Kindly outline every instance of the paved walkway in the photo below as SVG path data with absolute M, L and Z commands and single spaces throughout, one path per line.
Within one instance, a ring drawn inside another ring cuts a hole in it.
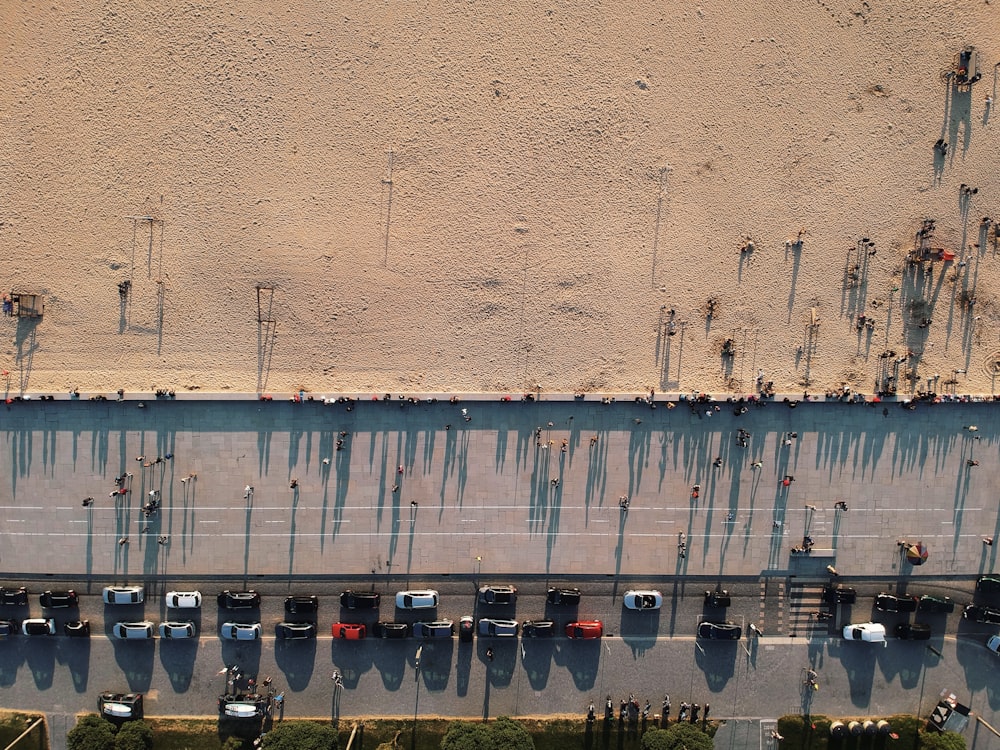
M 406 574 L 479 573 L 485 577 L 509 573 L 746 576 L 788 573 L 824 575 L 828 563 L 846 575 L 974 575 L 994 569 L 997 547 L 984 546 L 981 536 L 1000 536 L 996 475 L 998 426 L 996 404 L 922 405 L 912 412 L 893 405 L 800 404 L 792 410 L 778 401 L 736 417 L 731 405 L 666 408 L 633 403 L 464 401 L 460 404 L 357 401 L 350 412 L 344 404 L 237 401 L 151 401 L 144 402 L 36 401 L 10 404 L 0 424 L 3 525 L 0 558 L 6 572 L 137 579 L 143 576 L 227 575 Z M 926 565 L 914 568 L 900 558 L 899 539 L 924 541 L 931 553 Z M 116 475 L 131 471 L 130 493 L 117 501 L 109 497 Z M 140 512 L 151 491 L 159 491 L 163 510 L 148 520 Z M 816 543 L 812 556 L 790 554 L 807 532 Z M 740 428 L 752 433 L 746 448 L 736 444 Z M 686 534 L 687 556 L 677 554 L 680 533 Z M 174 457 L 146 468 L 144 463 L 169 454 Z M 847 513 L 833 508 L 837 499 L 849 503 Z M 618 507 L 621 496 L 630 498 L 627 513 Z M 92 508 L 80 507 L 87 495 L 96 498 Z

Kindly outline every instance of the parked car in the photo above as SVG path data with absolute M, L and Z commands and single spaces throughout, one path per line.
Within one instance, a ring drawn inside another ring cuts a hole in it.
M 142 603 L 144 600 L 144 589 L 140 586 L 126 586 L 124 587 L 104 587 L 102 594 L 104 603 L 113 605 L 120 604 L 131 604 Z
M 114 624 L 112 628 L 112 633 L 113 637 L 124 640 L 141 639 L 149 639 L 153 638 L 154 632 L 154 626 L 152 622 L 146 621 L 138 622 L 119 622 Z
M 261 637 L 261 623 L 242 623 L 226 622 L 221 625 L 220 631 L 222 639 L 231 640 L 243 641 L 250 640 L 259 640 Z
M 289 640 L 307 639 L 316 638 L 317 632 L 317 628 L 314 623 L 304 622 L 281 622 L 276 627 L 276 634 L 278 638 Z
M 284 602 L 284 606 L 286 613 L 299 615 L 308 614 L 313 614 L 318 612 L 318 597 L 314 595 L 287 596 Z
M 718 607 L 727 607 L 731 606 L 731 598 L 727 590 L 716 589 L 711 591 L 705 591 L 704 602 L 705 606 Z
M 529 620 L 522 623 L 521 629 L 522 637 L 526 638 L 549 637 L 553 636 L 555 632 L 555 622 L 551 620 Z
M 194 623 L 189 621 L 170 621 L 159 624 L 159 637 L 167 639 L 182 639 L 195 637 L 196 633 L 196 629 Z
M 725 622 L 712 622 L 704 621 L 699 624 L 697 634 L 699 638 L 718 640 L 739 640 L 742 635 L 742 630 L 740 626 L 733 623 Z
M 953 613 L 955 605 L 953 601 L 947 597 L 942 598 L 925 595 L 920 597 L 918 605 L 918 611 L 935 614 L 946 613 Z
M 143 695 L 131 693 L 127 694 L 108 692 L 103 692 L 99 698 L 98 702 L 100 714 L 115 719 L 143 719 Z
M 931 630 L 930 626 L 924 623 L 915 622 L 913 623 L 900 623 L 895 626 L 894 631 L 896 638 L 914 640 L 929 640 L 931 636 Z
M 633 610 L 658 610 L 662 605 L 662 595 L 659 591 L 651 590 L 632 590 L 624 592 L 623 603 L 625 608 Z
M 471 642 L 473 639 L 475 629 L 474 618 L 470 615 L 460 616 L 458 633 L 460 642 Z
M 352 610 L 357 609 L 378 609 L 380 602 L 380 594 L 373 591 L 353 591 L 349 590 L 341 593 L 340 598 L 340 602 L 342 607 Z
M 485 585 L 480 587 L 478 597 L 480 603 L 491 605 L 510 605 L 516 602 L 517 594 L 517 590 L 514 586 L 504 585 Z
M 65 635 L 72 637 L 90 637 L 90 627 L 89 620 L 76 620 L 66 622 L 63 627 Z
M 518 632 L 518 622 L 515 620 L 487 618 L 479 619 L 478 632 L 480 637 L 516 637 Z
M 410 590 L 406 591 L 398 592 L 395 599 L 396 607 L 402 609 L 429 609 L 437 607 L 439 598 L 437 590 Z
M 977 581 L 976 586 L 976 590 L 985 593 L 1000 593 L 1000 577 L 992 575 L 983 575 Z
M 6 638 L 19 632 L 19 629 L 17 623 L 11 620 L 0 620 L 0 638 Z
M 0 587 L 0 605 L 13 606 L 26 606 L 28 603 L 28 592 L 25 587 L 13 588 L 4 588 Z
M 257 608 L 260 604 L 260 595 L 256 592 L 252 590 L 248 591 L 233 591 L 225 590 L 217 596 L 218 606 L 228 610 Z
M 885 626 L 879 623 L 867 622 L 868 623 L 848 624 L 843 629 L 843 638 L 846 640 L 859 641 L 873 643 L 881 643 L 887 646 L 886 637 L 886 631 Z
M 55 620 L 51 618 L 30 618 L 22 621 L 22 633 L 27 636 L 44 635 L 54 635 L 56 631 Z
M 547 601 L 549 604 L 563 606 L 575 606 L 579 604 L 581 599 L 581 591 L 577 588 L 549 588 L 547 594 Z
M 996 635 L 991 635 L 987 640 L 985 646 L 991 651 L 996 654 L 1000 655 L 1000 636 Z
M 413 624 L 412 629 L 414 637 L 419 638 L 426 639 L 449 638 L 453 636 L 454 630 L 454 623 L 450 620 L 441 620 L 430 622 L 418 622 Z
M 333 623 L 331 629 L 333 638 L 349 640 L 360 640 L 365 638 L 367 633 L 366 625 L 358 623 L 339 623 Z
M 195 608 L 200 608 L 202 604 L 202 594 L 198 591 L 171 591 L 165 595 L 166 607 L 182 609 Z
M 963 618 L 977 622 L 991 624 L 1000 624 L 1000 610 L 994 609 L 986 606 L 970 604 L 966 606 L 963 612 Z
M 78 604 L 78 596 L 74 590 L 65 590 L 61 591 L 45 591 L 38 597 L 42 608 L 46 609 L 65 608 L 76 607 Z
M 373 635 L 378 638 L 389 639 L 400 639 L 407 638 L 410 633 L 410 627 L 408 623 L 396 622 L 377 622 L 373 629 Z
M 916 612 L 919 602 L 916 597 L 908 596 L 897 596 L 886 593 L 880 593 L 875 598 L 875 608 L 881 611 L 905 613 Z
M 856 591 L 854 588 L 828 585 L 824 588 L 823 595 L 823 601 L 832 604 L 854 604 L 856 601 Z
M 234 699 L 234 696 L 222 696 L 219 700 L 219 714 L 229 718 L 240 719 L 258 719 L 266 714 L 267 708 L 267 701 L 262 698 L 258 700 L 248 696 L 243 699 Z
M 603 635 L 603 626 L 602 622 L 598 620 L 592 621 L 580 621 L 568 623 L 565 627 L 564 632 L 567 637 L 573 639 L 600 639 Z

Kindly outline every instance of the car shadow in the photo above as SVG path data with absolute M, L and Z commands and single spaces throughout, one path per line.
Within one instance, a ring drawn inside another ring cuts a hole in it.
M 56 658 L 59 663 L 66 666 L 70 673 L 76 693 L 83 693 L 87 691 L 89 680 L 89 663 L 91 651 L 91 645 L 90 638 L 65 637 L 59 639 L 56 651 Z
M 381 675 L 383 686 L 386 690 L 393 691 L 399 690 L 402 684 L 405 673 L 407 658 L 416 649 L 412 641 L 408 639 L 379 639 L 379 644 L 375 647 L 372 665 Z M 459 684 L 461 684 L 461 670 L 459 676 Z M 460 663 L 463 654 L 460 649 Z
M 373 668 L 372 658 L 368 655 L 369 650 L 363 647 L 362 643 L 340 639 L 331 640 L 331 660 L 332 668 L 339 670 L 343 679 L 344 686 L 349 689 L 356 689 L 361 676 Z
M 568 639 L 561 644 L 554 654 L 554 662 L 569 671 L 578 690 L 591 690 L 596 683 L 599 666 L 601 643 L 601 639 L 585 640 L 578 640 Z
M 454 639 L 443 639 L 439 640 L 427 640 L 418 645 L 423 645 L 419 670 L 425 687 L 429 691 L 444 691 L 447 687 L 450 676 L 450 667 L 455 646 Z M 409 659 L 416 669 L 415 652 Z
M 155 647 L 155 639 L 128 641 L 115 639 L 110 634 L 110 628 L 113 623 L 108 623 L 108 637 L 111 639 L 116 661 L 127 681 L 129 692 L 147 692 L 151 684 Z
M 317 650 L 317 642 L 315 638 L 294 640 L 277 639 L 274 644 L 274 654 L 276 665 L 282 672 L 289 689 L 294 692 L 300 692 L 307 687 L 315 671 L 315 662 Z
M 543 690 L 547 684 L 553 661 L 553 656 L 555 648 L 551 638 L 533 638 L 522 641 L 522 667 L 533 690 Z
M 160 662 L 171 683 L 174 693 L 186 693 L 190 688 L 200 640 L 196 637 L 187 639 L 159 639 L 160 646 L 159 651 Z M 200 623 L 196 623 L 196 627 L 200 627 Z
M 253 677 L 258 675 L 260 667 L 261 641 L 233 641 L 221 639 L 221 655 L 224 664 L 228 666 L 238 666 L 246 677 Z
M 41 690 L 48 690 L 52 685 L 54 675 L 55 657 L 58 640 L 51 636 L 29 636 L 22 639 L 22 647 L 26 663 L 31 672 L 37 688 Z

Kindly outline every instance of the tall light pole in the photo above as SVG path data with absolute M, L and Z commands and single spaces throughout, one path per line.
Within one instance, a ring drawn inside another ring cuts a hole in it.
M 411 750 L 415 750 L 416 746 L 416 734 L 419 699 L 419 688 L 420 684 L 419 679 L 422 650 L 423 646 L 419 645 L 416 651 L 415 658 L 415 679 L 416 685 L 414 707 L 413 723 L 411 733 Z

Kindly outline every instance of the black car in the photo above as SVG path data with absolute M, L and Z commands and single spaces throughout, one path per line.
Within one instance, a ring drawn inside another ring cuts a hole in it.
M 875 606 L 877 610 L 888 612 L 909 613 L 917 611 L 919 601 L 916 597 L 904 596 L 897 596 L 886 593 L 880 593 L 875 598 Z
M 703 622 L 699 624 L 697 636 L 701 638 L 723 640 L 740 640 L 742 633 L 741 627 L 733 623 L 725 623 Z
M 977 581 L 976 586 L 976 590 L 985 593 L 1000 593 L 1000 577 L 989 575 L 983 575 Z
M 579 605 L 581 598 L 581 594 L 579 589 L 575 588 L 570 589 L 562 588 L 549 588 L 547 594 L 547 602 L 553 605 L 572 606 Z
M 955 603 L 948 597 L 941 598 L 925 595 L 920 597 L 917 611 L 936 614 L 945 614 L 954 612 Z
M 924 623 L 901 623 L 896 625 L 894 630 L 896 637 L 901 639 L 920 640 L 929 640 L 931 636 L 931 630 L 930 626 Z
M 31 618 L 22 621 L 22 632 L 24 635 L 31 636 L 43 635 L 48 636 L 55 634 L 55 620 L 51 618 Z
M 832 604 L 854 604 L 856 601 L 856 590 L 850 587 L 836 586 L 826 586 L 823 591 L 823 601 Z
M 713 591 L 705 591 L 704 602 L 705 606 L 720 607 L 727 607 L 731 606 L 731 598 L 727 590 L 718 589 Z
M 253 590 L 235 592 L 227 590 L 218 595 L 217 599 L 219 607 L 230 610 L 239 609 L 250 609 L 259 607 L 261 598 L 259 594 Z
M 290 614 L 315 614 L 318 610 L 318 597 L 313 595 L 307 596 L 289 596 L 285 599 L 284 604 L 285 611 Z
M 555 631 L 555 623 L 551 620 L 540 620 L 530 621 L 523 622 L 521 629 L 522 638 L 546 637 L 550 637 L 554 635 Z
M 317 630 L 315 623 L 304 623 L 282 622 L 276 626 L 276 634 L 278 638 L 288 640 L 305 639 L 316 638 Z
M 65 635 L 72 637 L 90 637 L 90 626 L 88 620 L 79 620 L 66 622 L 63 627 Z
M 517 594 L 517 590 L 514 586 L 504 585 L 486 585 L 479 588 L 479 602 L 483 604 L 496 605 L 509 605 L 516 603 Z
M 963 612 L 963 618 L 977 622 L 991 624 L 1000 624 L 1000 610 L 994 609 L 980 605 L 971 604 L 966 606 Z
M 67 590 L 63 591 L 46 591 L 41 594 L 39 598 L 42 608 L 48 609 L 77 607 L 78 603 L 78 596 L 74 590 Z
M 373 632 L 374 637 L 386 639 L 403 639 L 408 637 L 410 633 L 410 625 L 406 623 L 396 622 L 379 622 L 374 625 Z
M 6 638 L 19 632 L 20 628 L 16 622 L 9 620 L 0 620 L 0 638 Z
M 380 594 L 373 591 L 354 591 L 348 590 L 341 593 L 340 598 L 341 606 L 348 609 L 378 609 L 380 601 Z
M 16 589 L 12 588 L 4 588 L 0 587 L 0 604 L 11 606 L 26 606 L 28 603 L 28 591 L 24 586 Z

